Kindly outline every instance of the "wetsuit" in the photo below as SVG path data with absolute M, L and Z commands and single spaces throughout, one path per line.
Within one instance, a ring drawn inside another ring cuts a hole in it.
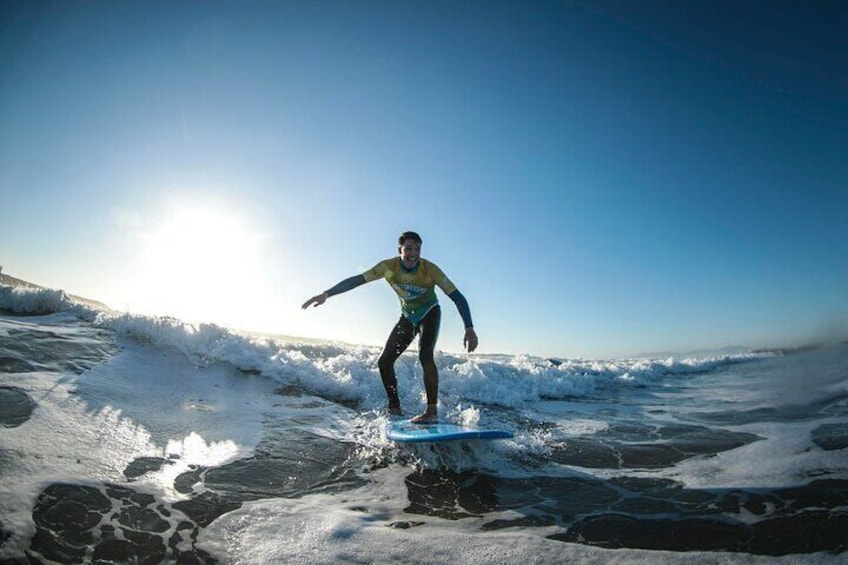
M 398 256 L 380 262 L 365 273 L 348 278 L 326 291 L 330 296 L 350 290 L 371 281 L 384 278 L 399 297 L 402 314 L 389 336 L 379 361 L 380 374 L 389 399 L 390 408 L 400 408 L 394 363 L 412 342 L 416 334 L 420 332 L 419 347 L 419 358 L 422 364 L 428 404 L 435 405 L 437 401 L 438 374 L 433 356 L 440 325 L 441 312 L 435 292 L 435 286 L 439 286 L 455 303 L 466 328 L 473 327 L 469 307 L 466 299 L 437 265 L 420 257 L 413 269 L 407 269 Z

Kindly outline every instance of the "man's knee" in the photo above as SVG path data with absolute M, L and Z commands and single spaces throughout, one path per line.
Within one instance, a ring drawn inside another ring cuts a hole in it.
M 431 350 L 425 350 L 423 349 L 419 351 L 419 359 L 422 365 L 435 364 L 434 357 L 434 352 Z

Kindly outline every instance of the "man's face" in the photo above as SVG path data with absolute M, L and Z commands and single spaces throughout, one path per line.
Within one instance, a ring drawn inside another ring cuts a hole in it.
M 420 256 L 421 244 L 411 239 L 407 239 L 399 248 L 400 255 L 403 262 L 406 266 L 413 266 L 418 260 Z

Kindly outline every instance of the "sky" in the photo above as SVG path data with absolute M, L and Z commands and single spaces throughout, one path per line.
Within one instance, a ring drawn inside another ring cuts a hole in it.
M 0 4 L 0 259 L 3 273 L 105 302 L 115 309 L 217 323 L 239 329 L 381 346 L 399 315 L 397 299 L 386 283 L 375 281 L 304 312 L 304 300 L 396 254 L 398 234 L 412 228 L 424 237 L 422 255 L 440 266 L 469 300 L 482 352 L 568 357 L 609 357 L 732 346 L 779 347 L 848 335 L 848 20 L 848 8 L 840 2 L 732 1 L 299 1 L 9 1 Z M 462 347 L 463 323 L 450 300 L 440 294 L 444 312 L 438 349 L 457 353 Z

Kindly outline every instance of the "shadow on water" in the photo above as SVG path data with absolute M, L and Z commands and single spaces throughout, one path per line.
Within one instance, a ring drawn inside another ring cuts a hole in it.
M 15 387 L 5 386 L 0 386 L 0 427 L 4 427 L 8 428 L 17 427 L 29 420 L 35 407 L 35 403 L 32 399 L 26 392 Z
M 454 520 L 474 517 L 484 519 L 481 530 L 488 531 L 516 527 L 558 526 L 568 531 L 551 535 L 549 539 L 613 548 L 632 548 L 678 551 L 729 551 L 768 555 L 780 555 L 826 551 L 838 553 L 848 550 L 848 541 L 844 534 L 848 529 L 848 480 L 815 481 L 800 487 L 773 489 L 689 489 L 672 480 L 626 477 L 604 480 L 585 477 L 507 479 L 473 473 L 421 470 L 410 474 L 406 480 L 410 503 L 405 512 Z
M 406 476 L 408 504 L 389 526 L 406 529 L 427 523 L 415 517 L 432 516 L 450 520 L 475 519 L 483 532 L 515 528 L 556 527 L 565 531 L 548 535 L 549 539 L 609 548 L 632 548 L 677 551 L 728 551 L 767 555 L 799 554 L 825 551 L 840 553 L 848 549 L 848 510 L 848 480 L 819 480 L 800 487 L 773 489 L 691 489 L 669 479 L 622 477 L 604 480 L 586 476 L 510 479 L 474 472 L 456 473 L 444 470 L 416 469 Z M 189 499 L 169 504 L 124 485 L 80 485 L 57 483 L 43 489 L 32 512 L 37 531 L 26 554 L 31 558 L 68 563 L 99 562 L 137 562 L 215 563 L 211 557 L 195 545 L 200 531 L 220 516 L 239 508 L 244 502 L 266 498 L 295 498 L 318 492 L 339 491 L 363 486 L 368 481 L 342 462 L 349 461 L 356 447 L 293 430 L 273 440 L 273 449 L 249 459 L 210 469 L 197 468 L 178 477 L 175 484 Z M 133 470 L 156 470 L 156 461 L 138 461 Z
M 400 529 L 426 525 L 422 517 L 477 521 L 483 533 L 513 528 L 556 528 L 548 539 L 608 548 L 631 548 L 677 551 L 727 551 L 766 555 L 800 554 L 824 551 L 840 554 L 848 549 L 848 480 L 818 480 L 796 487 L 768 489 L 741 488 L 695 489 L 669 479 L 626 476 L 626 470 L 664 468 L 691 457 L 710 456 L 762 440 L 758 435 L 719 428 L 739 424 L 739 412 L 706 412 L 686 422 L 672 421 L 665 412 L 653 419 L 648 411 L 657 401 L 644 387 L 640 393 L 601 391 L 609 411 L 594 406 L 590 414 L 606 417 L 608 425 L 550 442 L 539 467 L 562 465 L 593 469 L 616 469 L 624 475 L 607 480 L 584 474 L 507 478 L 480 471 L 457 472 L 441 468 L 403 468 L 408 502 L 390 525 Z M 212 557 L 197 546 L 199 533 L 216 519 L 250 501 L 269 498 L 296 498 L 316 493 L 340 492 L 369 485 L 356 445 L 322 437 L 298 427 L 295 422 L 269 421 L 253 456 L 216 467 L 194 467 L 177 477 L 173 485 L 186 499 L 167 503 L 134 487 L 133 482 L 174 462 L 164 458 L 142 457 L 130 463 L 124 472 L 128 484 L 49 484 L 40 492 L 32 512 L 36 531 L 21 563 L 49 560 L 62 563 L 135 562 L 215 563 Z M 60 335 L 29 330 L 25 340 L 0 338 L 0 372 L 43 370 L 80 372 L 108 357 L 115 344 L 110 339 L 70 342 Z M 33 401 L 12 386 L 0 388 L 0 407 L 10 407 L 3 426 L 21 425 L 32 411 Z M 848 424 L 826 423 L 815 429 L 811 440 L 825 451 L 848 448 Z M 556 425 L 535 420 L 518 411 L 492 408 L 486 412 L 519 429 L 535 428 L 541 432 L 555 431 Z M 845 398 L 832 398 L 815 406 L 817 413 L 832 411 L 845 405 Z M 761 422 L 771 415 L 754 408 L 740 418 Z M 12 536 L 0 522 L 0 546 Z M 783 410 L 784 417 L 792 419 L 797 412 Z M 592 404 L 592 397 L 578 402 Z
M 571 438 L 567 441 L 552 446 L 550 457 L 554 462 L 586 468 L 611 468 L 628 469 L 665 468 L 684 460 L 701 455 L 711 455 L 737 448 L 762 439 L 755 434 L 710 428 L 702 426 L 679 424 L 654 424 L 642 422 L 615 422 L 605 429 L 594 434 Z
M 253 457 L 212 468 L 196 467 L 176 478 L 175 489 L 187 496 L 186 500 L 166 503 L 126 485 L 105 484 L 98 486 L 58 483 L 50 485 L 41 492 L 32 511 L 37 531 L 27 551 L 28 557 L 64 563 L 111 562 L 138 562 L 215 563 L 214 558 L 195 546 L 200 531 L 222 515 L 240 508 L 244 502 L 268 498 L 297 498 L 319 492 L 337 492 L 360 487 L 368 482 L 354 472 L 350 463 L 356 446 L 295 429 L 277 429 L 266 436 Z M 124 471 L 129 481 L 170 464 L 167 459 L 145 457 L 133 461 Z

